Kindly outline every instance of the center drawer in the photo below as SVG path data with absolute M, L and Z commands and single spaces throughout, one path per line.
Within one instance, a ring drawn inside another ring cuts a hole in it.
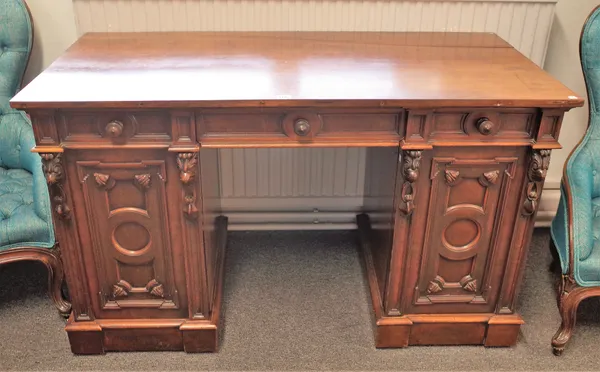
M 312 146 L 330 146 L 367 145 L 392 146 L 397 145 L 400 138 L 399 130 L 404 114 L 403 110 L 337 110 L 325 110 L 321 111 L 297 109 L 288 111 L 276 110 L 245 110 L 233 111 L 229 110 L 204 111 L 196 113 L 198 139 L 203 146 L 227 146 L 271 145 L 279 147 Z

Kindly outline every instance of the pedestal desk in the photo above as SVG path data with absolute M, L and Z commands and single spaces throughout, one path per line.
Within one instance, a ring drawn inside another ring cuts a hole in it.
M 110 33 L 86 34 L 12 100 L 11 105 L 30 114 L 37 143 L 52 198 L 55 227 L 62 254 L 73 310 L 66 327 L 73 352 L 81 355 L 126 350 L 184 350 L 188 352 L 216 351 L 221 322 L 220 309 L 223 286 L 224 269 L 227 217 L 219 215 L 218 148 L 367 146 L 364 213 L 356 217 L 373 307 L 376 347 L 403 347 L 410 345 L 482 344 L 488 346 L 514 345 L 523 319 L 515 312 L 515 302 L 551 150 L 560 147 L 557 141 L 564 112 L 584 102 L 496 35 L 483 33 Z

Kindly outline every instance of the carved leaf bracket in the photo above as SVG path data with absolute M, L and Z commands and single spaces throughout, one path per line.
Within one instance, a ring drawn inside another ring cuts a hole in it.
M 484 187 L 489 187 L 497 183 L 497 182 L 499 178 L 500 172 L 499 170 L 496 170 L 492 171 L 486 172 L 481 175 L 478 180 L 480 184 Z
M 429 282 L 429 284 L 427 288 L 427 293 L 429 294 L 433 294 L 442 291 L 446 283 L 444 279 L 441 276 L 437 275 L 433 280 Z
M 156 297 L 164 298 L 164 286 L 155 279 L 152 279 L 147 283 L 146 288 L 147 292 Z
M 406 216 L 410 215 L 414 209 L 414 193 L 415 195 L 414 183 L 418 180 L 420 164 L 422 154 L 422 150 L 410 150 L 406 151 L 403 151 L 403 164 L 402 169 L 404 180 L 401 191 L 401 204 L 398 209 Z
M 64 179 L 64 171 L 62 163 L 62 154 L 58 153 L 41 153 L 42 167 L 48 186 L 51 200 L 56 214 L 60 219 L 67 220 L 71 218 L 71 210 L 66 201 L 66 195 L 63 188 L 62 182 Z
M 445 170 L 445 177 L 446 183 L 450 186 L 451 186 L 455 185 L 458 180 L 460 176 L 460 172 L 457 170 Z
M 135 292 L 139 292 L 138 288 L 134 289 L 130 283 L 125 280 L 121 279 L 118 283 L 114 284 L 112 294 L 113 298 L 123 297 L 127 297 L 130 293 Z M 147 283 L 145 287 L 145 291 L 156 297 L 164 298 L 165 294 L 163 285 L 154 278 Z
M 98 186 L 102 187 L 106 190 L 110 190 L 114 187 L 116 183 L 114 179 L 109 175 L 99 173 L 95 173 L 93 174 L 95 182 Z
M 127 297 L 131 291 L 133 287 L 130 283 L 126 281 L 121 279 L 117 284 L 113 285 L 113 290 L 112 294 L 114 298 L 121 297 Z
M 459 282 L 463 289 L 470 292 L 476 292 L 477 290 L 477 280 L 471 277 L 471 275 L 466 275 Z
M 540 197 L 543 184 L 549 166 L 551 150 L 543 149 L 545 150 L 533 150 L 532 155 L 527 174 L 528 178 L 528 182 L 526 190 L 526 198 L 523 206 L 522 215 L 526 217 L 533 215 L 537 209 L 539 204 L 539 197 Z
M 151 184 L 151 175 L 149 174 L 140 174 L 134 176 L 134 183 L 140 190 L 144 191 L 149 189 Z

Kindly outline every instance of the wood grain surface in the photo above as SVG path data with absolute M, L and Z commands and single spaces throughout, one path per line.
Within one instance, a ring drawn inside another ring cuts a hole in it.
M 468 107 L 574 107 L 583 105 L 582 98 L 558 82 L 499 37 L 490 33 L 382 33 L 344 32 L 340 33 L 308 32 L 159 32 L 153 33 L 90 33 L 83 36 L 62 56 L 10 101 L 15 108 L 142 107 L 196 107 L 329 106 L 334 102 L 337 106 Z

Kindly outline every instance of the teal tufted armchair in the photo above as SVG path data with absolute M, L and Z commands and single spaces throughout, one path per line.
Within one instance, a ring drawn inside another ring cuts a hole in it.
M 18 90 L 30 55 L 33 37 L 31 17 L 23 0 L 0 0 L 0 264 L 23 260 L 35 260 L 43 262 L 48 269 L 50 295 L 59 311 L 64 315 L 69 313 L 71 305 L 62 298 L 61 289 L 63 278 L 63 268 L 55 241 L 49 196 L 40 156 L 31 152 L 35 142 L 31 124 L 28 118 L 23 112 L 10 108 L 9 101 Z
M 558 290 L 557 301 L 562 320 L 561 326 L 552 340 L 554 354 L 560 355 L 573 332 L 577 308 L 580 302 L 587 297 L 600 296 L 600 6 L 592 11 L 583 28 L 580 40 L 580 56 L 584 78 L 586 82 L 589 100 L 589 119 L 588 128 L 583 138 L 568 157 L 564 168 L 561 186 L 561 197 L 557 213 L 551 225 L 551 247 L 554 251 L 555 259 L 559 262 L 562 275 Z

